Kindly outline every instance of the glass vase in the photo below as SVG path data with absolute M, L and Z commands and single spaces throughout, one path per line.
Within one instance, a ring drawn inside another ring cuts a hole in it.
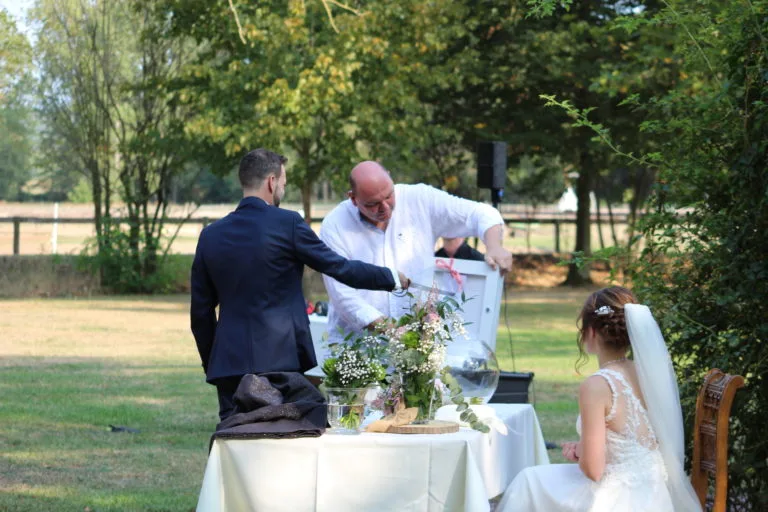
M 363 388 L 326 388 L 326 393 L 328 413 L 328 421 L 331 427 L 330 433 L 341 434 L 357 434 L 370 406 L 371 402 L 379 395 L 376 388 L 365 387 Z
M 462 394 L 467 401 L 474 404 L 486 404 L 496 391 L 499 381 L 500 369 L 494 351 L 484 342 L 473 339 L 459 339 L 449 345 L 446 356 L 446 363 L 449 372 L 461 386 Z
M 441 394 L 435 389 L 435 374 L 418 373 L 414 372 L 401 375 L 401 392 L 407 408 L 418 407 L 418 413 L 414 424 L 426 423 L 434 419 L 437 409 L 441 406 L 442 400 Z

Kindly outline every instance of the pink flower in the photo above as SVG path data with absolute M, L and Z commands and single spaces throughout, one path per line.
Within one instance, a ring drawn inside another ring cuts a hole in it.
M 425 319 L 427 323 L 436 323 L 440 321 L 440 318 L 438 314 L 433 312 L 431 312 L 426 315 Z

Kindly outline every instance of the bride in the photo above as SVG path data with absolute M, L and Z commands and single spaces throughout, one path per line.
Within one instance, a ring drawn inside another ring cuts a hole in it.
M 582 358 L 588 353 L 596 355 L 601 369 L 581 383 L 579 394 L 579 418 L 576 425 L 581 440 L 563 444 L 563 457 L 577 464 L 561 464 L 530 467 L 519 474 L 506 490 L 497 511 L 584 511 L 597 512 L 620 511 L 676 512 L 701 511 L 700 504 L 683 469 L 683 425 L 677 385 L 668 352 L 657 324 L 646 306 L 637 304 L 631 291 L 621 287 L 610 287 L 595 292 L 587 299 L 580 314 L 579 350 Z M 632 359 L 626 357 L 631 350 Z

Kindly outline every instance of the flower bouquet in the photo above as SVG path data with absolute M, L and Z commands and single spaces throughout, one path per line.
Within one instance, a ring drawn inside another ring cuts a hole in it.
M 376 397 L 378 393 L 372 388 L 386 379 L 386 370 L 374 352 L 374 345 L 369 344 L 369 335 L 347 343 L 331 347 L 331 356 L 325 360 L 322 369 L 326 376 L 322 386 L 328 400 L 328 420 L 334 431 L 342 433 L 356 433 L 365 415 L 366 404 Z
M 402 316 L 396 323 L 385 330 L 383 336 L 387 343 L 389 362 L 393 369 L 391 384 L 396 396 L 398 390 L 407 407 L 418 407 L 416 422 L 427 422 L 433 418 L 438 408 L 443 405 L 444 395 L 457 405 L 463 420 L 468 422 L 474 428 L 485 432 L 489 428 L 475 418 L 462 396 L 460 384 L 449 374 L 445 364 L 447 344 L 454 340 L 454 336 L 467 336 L 462 312 L 462 304 L 468 301 L 462 292 L 461 303 L 449 296 L 438 299 L 437 291 L 432 290 L 425 301 L 416 300 L 411 294 L 412 301 L 409 312 Z

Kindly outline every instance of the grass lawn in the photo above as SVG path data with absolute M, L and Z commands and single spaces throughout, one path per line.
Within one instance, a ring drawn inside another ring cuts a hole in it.
M 195 508 L 206 461 L 209 437 L 217 421 L 217 403 L 214 388 L 206 384 L 188 326 L 187 296 L 56 300 L 0 300 L 0 511 L 189 511 Z M 506 310 L 510 331 L 503 325 L 499 328 L 498 353 L 503 369 L 513 369 L 509 339 L 513 340 L 514 369 L 535 372 L 532 395 L 546 439 L 554 442 L 575 438 L 576 390 L 581 377 L 575 373 L 575 316 L 587 292 L 558 290 L 536 292 L 511 290 Z M 140 429 L 139 433 L 111 432 L 109 424 Z M 553 461 L 561 461 L 558 449 L 549 453 Z M 586 374 L 595 369 L 590 364 L 581 371 Z

